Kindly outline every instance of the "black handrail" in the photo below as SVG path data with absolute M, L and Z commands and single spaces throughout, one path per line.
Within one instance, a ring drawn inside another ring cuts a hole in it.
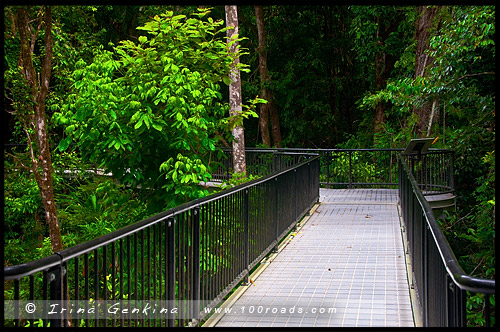
M 206 308 L 214 308 L 240 282 L 248 283 L 249 272 L 264 258 L 310 209 L 319 200 L 319 157 L 314 155 L 307 155 L 303 161 L 269 175 L 204 198 L 200 198 L 95 239 L 63 250 L 51 256 L 32 262 L 4 268 L 4 285 L 14 282 L 14 301 L 20 301 L 20 290 L 25 289 L 27 300 L 72 300 L 87 301 L 91 298 L 98 300 L 144 300 L 163 301 L 180 306 L 179 312 L 151 321 L 131 317 L 106 320 L 92 320 L 100 317 L 74 313 L 72 317 L 67 311 L 58 316 L 51 316 L 51 326 L 67 325 L 72 320 L 77 323 L 82 318 L 86 326 L 104 324 L 121 325 L 166 326 L 183 326 L 199 322 L 208 315 Z M 32 327 L 36 320 L 28 317 Z M 14 320 L 14 324 L 20 324 L 20 320 Z
M 421 187 L 410 170 L 406 160 L 403 156 L 399 154 L 399 196 L 411 259 L 411 264 L 413 273 L 412 278 L 418 297 L 425 326 L 466 326 L 466 291 L 485 294 L 485 321 L 488 326 L 490 321 L 489 303 L 489 295 L 495 293 L 495 280 L 491 280 L 473 277 L 465 273 L 456 258 L 427 201 L 421 191 Z
M 280 153 L 289 153 L 306 154 L 311 153 L 320 155 L 320 184 L 325 187 L 334 188 L 398 187 L 397 154 L 405 150 L 401 148 L 391 148 L 371 149 L 367 148 L 337 149 L 293 148 L 246 148 L 247 157 L 252 163 L 252 155 L 271 155 L 276 156 Z M 437 195 L 454 192 L 453 165 L 453 150 L 432 148 L 425 154 L 416 156 L 404 156 L 412 165 L 412 170 L 425 196 Z M 224 169 L 231 168 L 232 161 L 228 160 Z M 231 152 L 230 148 L 224 149 L 228 156 Z

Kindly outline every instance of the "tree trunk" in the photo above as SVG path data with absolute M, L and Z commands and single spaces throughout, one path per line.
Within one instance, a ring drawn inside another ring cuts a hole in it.
M 386 84 L 386 55 L 384 51 L 381 51 L 376 54 L 375 59 L 375 87 L 376 91 L 378 91 L 385 88 Z M 375 108 L 374 125 L 374 137 L 381 131 L 386 118 L 385 113 L 385 103 L 380 101 Z M 376 144 L 376 137 L 373 142 Z
M 429 47 L 430 31 L 434 18 L 439 10 L 439 7 L 435 7 L 419 6 L 419 15 L 416 27 L 416 37 L 417 43 L 416 47 L 415 70 L 415 77 L 425 77 L 429 73 L 425 70 L 432 64 L 433 59 L 429 57 L 426 51 Z M 426 102 L 420 106 L 414 106 L 413 111 L 418 116 L 418 124 L 416 130 L 417 137 L 421 138 L 424 134 L 429 121 L 432 104 L 431 102 Z
M 387 80 L 394 66 L 395 62 L 393 57 L 386 53 L 385 48 L 386 41 L 398 26 L 387 21 L 384 17 L 379 16 L 377 19 L 377 44 L 381 46 L 380 51 L 375 54 L 375 86 L 376 92 L 386 88 L 387 84 Z M 375 108 L 374 121 L 374 147 L 377 143 L 376 134 L 382 131 L 386 118 L 385 112 L 386 108 L 385 102 L 379 102 Z
M 269 75 L 267 65 L 267 58 L 266 37 L 264 27 L 263 11 L 262 6 L 255 6 L 255 13 L 258 35 L 258 45 L 257 50 L 259 57 L 260 90 L 260 94 L 261 98 L 266 99 L 268 103 L 259 105 L 260 110 L 259 123 L 259 127 L 261 134 L 263 144 L 271 148 L 271 141 L 269 127 L 268 123 L 269 119 L 269 106 L 270 100 L 268 91 L 266 85 L 269 81 Z
M 271 124 L 271 130 L 273 141 L 273 145 L 279 148 L 281 148 L 281 143 L 282 139 L 279 121 L 279 117 L 278 110 L 275 104 L 272 99 L 273 99 L 272 95 L 270 93 L 270 101 L 269 109 Z
M 242 110 L 241 82 L 240 71 L 238 67 L 239 61 L 239 57 L 236 56 L 229 76 L 231 80 L 229 87 L 230 116 L 239 116 Z M 245 144 L 244 133 L 244 126 L 237 126 L 231 131 L 234 139 L 232 144 L 233 148 L 233 162 L 234 172 L 246 176 Z M 229 6 L 225 5 L 226 26 L 235 27 L 232 29 L 228 29 L 226 33 L 228 39 L 228 43 L 238 35 L 238 25 L 237 6 Z M 230 51 L 236 54 L 238 51 L 239 42 L 235 42 L 230 47 Z
M 51 65 L 53 53 L 52 26 L 52 15 L 50 6 L 45 8 L 44 17 L 40 18 L 40 22 L 35 32 L 30 25 L 30 19 L 27 11 L 23 6 L 17 9 L 16 23 L 20 38 L 20 57 L 19 61 L 22 74 L 30 90 L 32 104 L 26 105 L 27 110 L 16 110 L 19 115 L 25 117 L 20 121 L 24 123 L 30 150 L 32 162 L 32 170 L 39 188 L 45 213 L 45 218 L 48 225 L 51 244 L 53 253 L 63 250 L 61 234 L 59 227 L 53 189 L 53 170 L 50 149 L 47 134 L 47 129 L 45 113 L 46 102 L 51 74 Z M 42 23 L 45 23 L 45 52 L 42 62 L 41 74 L 36 72 L 33 62 L 33 53 L 37 35 Z
M 269 103 L 260 105 L 261 115 L 259 122 L 263 143 L 270 147 L 271 145 L 271 141 L 269 133 L 268 118 L 270 119 L 271 125 L 271 130 L 273 145 L 280 148 L 282 139 L 280 127 L 278 110 L 274 102 L 274 97 L 271 92 L 267 87 L 271 82 L 267 64 L 267 57 L 266 34 L 264 20 L 263 10 L 262 6 L 255 6 L 255 13 L 257 25 L 258 37 L 258 46 L 257 50 L 259 55 L 259 65 L 260 83 L 261 97 L 267 100 Z

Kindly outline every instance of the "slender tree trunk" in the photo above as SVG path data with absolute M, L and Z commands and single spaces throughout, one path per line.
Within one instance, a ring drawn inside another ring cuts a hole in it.
M 238 116 L 242 111 L 241 78 L 240 75 L 240 71 L 238 67 L 239 61 L 239 57 L 236 56 L 230 74 L 231 83 L 229 87 L 230 116 Z M 233 160 L 234 172 L 246 176 L 245 144 L 244 133 L 244 126 L 236 126 L 232 131 L 233 139 Z M 228 38 L 228 43 L 238 35 L 238 23 L 237 6 L 229 6 L 225 5 L 226 26 L 235 27 L 232 29 L 228 29 L 226 33 Z M 238 51 L 239 42 L 235 42 L 230 47 L 230 51 L 236 54 Z
M 258 37 L 258 46 L 257 50 L 259 55 L 259 65 L 261 97 L 267 100 L 269 103 L 260 105 L 261 112 L 259 122 L 263 143 L 268 146 L 271 146 L 271 142 L 268 123 L 269 119 L 271 123 L 271 130 L 273 145 L 280 148 L 282 139 L 278 111 L 274 101 L 274 97 L 267 86 L 271 81 L 267 64 L 267 57 L 266 34 L 264 20 L 263 10 L 262 6 L 255 6 L 255 13 L 257 25 Z
M 415 70 L 415 77 L 424 76 L 428 74 L 426 70 L 432 63 L 433 59 L 429 57 L 426 51 L 429 47 L 430 31 L 434 18 L 439 10 L 439 7 L 435 7 L 419 6 L 419 15 L 416 27 L 416 37 L 417 43 L 416 47 Z M 422 137 L 425 133 L 426 128 L 428 124 L 431 112 L 432 102 L 427 102 L 423 105 L 414 107 L 413 111 L 418 117 L 418 124 L 416 130 L 417 137 Z
M 273 141 L 273 145 L 279 148 L 281 147 L 281 143 L 282 139 L 280 127 L 278 110 L 275 103 L 273 102 L 273 98 L 271 94 L 270 97 L 269 97 L 271 101 L 269 108 L 270 117 L 271 123 L 271 130 Z
M 377 17 L 377 44 L 379 44 L 381 49 L 375 56 L 375 89 L 378 91 L 386 88 L 387 84 L 387 80 L 394 66 L 395 61 L 392 56 L 388 55 L 385 51 L 385 42 L 398 26 L 387 21 L 382 17 Z M 385 112 L 386 108 L 385 102 L 379 102 L 375 108 L 374 121 L 374 144 L 377 145 L 376 134 L 382 131 L 386 118 Z
M 263 11 L 262 6 L 255 6 L 255 13 L 258 35 L 258 45 L 257 50 L 259 57 L 260 90 L 260 94 L 261 98 L 266 99 L 268 103 L 259 105 L 260 110 L 259 123 L 259 127 L 261 134 L 263 144 L 271 148 L 271 140 L 269 128 L 269 92 L 267 89 L 266 85 L 269 81 L 269 75 L 267 67 L 267 56 L 266 39 L 264 25 Z
M 375 88 L 377 91 L 385 88 L 386 84 L 386 77 L 385 73 L 386 63 L 386 55 L 384 51 L 382 51 L 376 54 L 375 63 Z M 385 113 L 385 102 L 379 102 L 375 108 L 374 125 L 374 133 L 375 135 L 381 131 L 386 118 Z M 374 143 L 376 143 L 376 139 L 374 139 Z
M 51 74 L 51 65 L 53 53 L 52 26 L 52 15 L 50 6 L 45 8 L 44 15 L 35 31 L 30 25 L 30 19 L 26 7 L 17 8 L 16 23 L 20 38 L 20 57 L 19 61 L 22 74 L 29 88 L 33 103 L 26 105 L 24 110 L 16 110 L 19 115 L 23 117 L 24 128 L 27 135 L 32 161 L 32 170 L 39 188 L 45 213 L 45 217 L 49 230 L 49 235 L 53 253 L 63 250 L 61 234 L 59 228 L 53 188 L 53 170 L 50 149 L 47 134 L 47 127 L 45 114 L 46 102 Z M 42 59 L 42 66 L 41 73 L 36 72 L 33 62 L 33 53 L 37 35 L 43 23 L 45 24 L 45 53 Z

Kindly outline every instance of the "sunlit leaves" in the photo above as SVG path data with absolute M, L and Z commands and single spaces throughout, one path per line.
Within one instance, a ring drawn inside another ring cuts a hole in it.
M 93 63 L 78 62 L 72 77 L 75 93 L 69 97 L 69 102 L 54 118 L 67 125 L 65 133 L 80 145 L 82 153 L 92 161 L 106 167 L 123 183 L 164 191 L 164 207 L 171 206 L 206 193 L 197 184 L 210 176 L 206 166 L 221 137 L 221 133 L 227 133 L 227 103 L 223 102 L 220 90 L 223 78 L 227 77 L 235 56 L 229 49 L 225 39 L 225 28 L 223 22 L 207 18 L 210 10 L 202 9 L 190 17 L 178 15 L 168 11 L 157 15 L 138 29 L 142 32 L 137 41 L 122 41 L 110 51 L 97 49 Z M 231 121 L 240 121 L 251 113 L 247 112 Z M 70 143 L 66 139 L 59 149 L 64 150 Z M 163 162 L 176 159 L 175 163 Z

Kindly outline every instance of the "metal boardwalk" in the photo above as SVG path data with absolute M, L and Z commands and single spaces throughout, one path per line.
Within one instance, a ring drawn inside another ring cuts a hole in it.
M 233 304 L 215 325 L 221 327 L 365 327 L 373 326 L 394 327 L 407 327 L 414 326 L 397 203 L 397 190 L 385 189 L 344 189 L 340 190 L 320 189 L 320 205 L 284 248 L 280 251 L 240 297 Z

